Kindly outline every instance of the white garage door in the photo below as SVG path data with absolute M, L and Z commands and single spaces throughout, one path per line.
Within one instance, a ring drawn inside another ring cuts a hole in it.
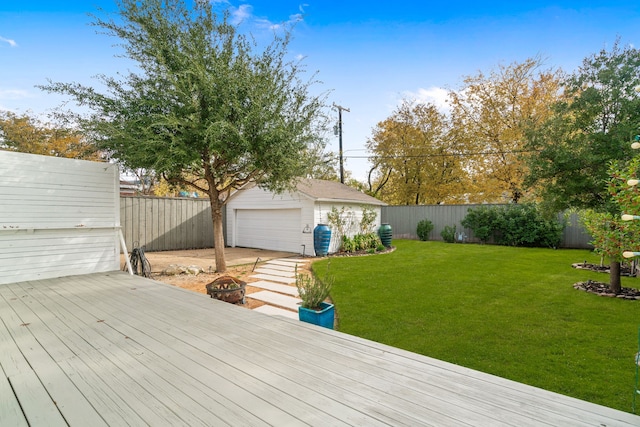
M 275 209 L 271 210 L 265 209 L 238 209 L 236 213 L 236 246 L 284 251 L 300 253 L 301 249 L 301 209 Z

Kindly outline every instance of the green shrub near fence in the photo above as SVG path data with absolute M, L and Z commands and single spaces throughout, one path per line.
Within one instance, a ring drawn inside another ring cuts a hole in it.
M 503 206 L 482 206 L 468 210 L 467 216 L 460 223 L 465 227 L 470 228 L 479 239 L 485 243 L 491 239 L 499 245 L 534 247 L 558 247 L 561 242 L 564 224 L 555 219 L 546 219 L 535 204 L 518 204 Z
M 433 229 L 434 225 L 431 221 L 427 219 L 422 219 L 424 220 L 419 221 L 417 225 L 417 233 L 419 240 L 424 241 L 430 240 L 429 239 L 429 235 Z
M 453 243 L 455 242 L 456 234 L 456 226 L 454 225 L 452 226 L 445 226 L 441 232 L 441 238 L 442 236 L 444 242 L 449 243 Z

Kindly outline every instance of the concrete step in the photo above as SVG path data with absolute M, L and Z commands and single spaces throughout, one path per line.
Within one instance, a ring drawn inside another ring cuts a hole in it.
M 285 277 L 295 277 L 295 272 L 293 271 L 285 271 L 277 270 L 269 268 L 258 268 L 253 272 L 264 274 L 268 274 L 276 276 Z
M 283 266 L 294 267 L 299 264 L 303 264 L 301 262 L 289 261 L 288 261 L 281 259 L 274 259 L 276 260 L 271 260 L 266 262 L 266 264 L 270 264 Z
M 299 320 L 298 313 L 269 305 L 264 305 L 254 309 L 254 311 L 259 312 L 270 315 L 274 315 L 281 316 L 297 320 Z
M 255 274 L 250 277 L 254 278 L 269 281 L 282 283 L 289 284 L 294 284 L 296 281 L 296 279 L 292 277 L 286 277 L 278 276 L 267 274 Z
M 296 268 L 293 266 L 284 266 L 276 264 L 266 264 L 259 267 L 260 268 L 266 268 L 274 270 L 282 271 L 287 272 L 295 272 Z
M 296 297 L 299 297 L 298 292 L 296 287 L 288 285 L 280 284 L 267 281 L 259 281 L 257 282 L 248 283 L 249 286 L 256 287 L 258 288 L 289 295 Z
M 301 299 L 288 296 L 266 290 L 248 294 L 245 297 L 254 299 L 273 305 L 283 308 L 289 309 L 298 312 L 299 304 L 302 302 Z

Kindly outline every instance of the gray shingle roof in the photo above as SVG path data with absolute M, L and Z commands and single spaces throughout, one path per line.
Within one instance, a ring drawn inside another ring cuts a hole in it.
M 385 203 L 358 190 L 348 186 L 339 182 L 314 179 L 303 179 L 298 182 L 296 187 L 298 191 L 317 201 L 330 201 L 353 202 L 383 206 Z

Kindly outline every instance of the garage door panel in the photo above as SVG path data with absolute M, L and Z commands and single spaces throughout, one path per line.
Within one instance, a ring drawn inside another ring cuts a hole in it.
M 301 218 L 301 209 L 275 209 L 271 210 L 267 209 L 262 210 L 256 209 L 239 209 L 236 214 L 236 245 L 238 246 L 294 252 L 300 252 L 301 236 L 300 224 Z

